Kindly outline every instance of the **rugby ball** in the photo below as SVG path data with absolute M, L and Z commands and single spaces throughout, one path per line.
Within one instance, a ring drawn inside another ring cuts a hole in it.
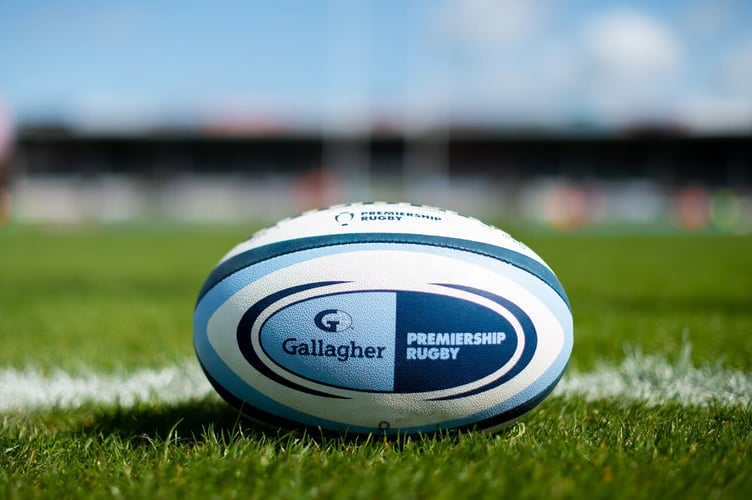
M 498 430 L 541 402 L 562 376 L 573 346 L 573 326 L 570 304 L 557 277 L 538 255 L 500 229 L 447 210 L 413 204 L 380 202 L 342 205 L 303 214 L 259 232 L 229 251 L 211 272 L 199 293 L 194 316 L 194 347 L 203 370 L 219 394 L 253 421 L 276 427 L 350 433 L 406 434 L 451 429 Z

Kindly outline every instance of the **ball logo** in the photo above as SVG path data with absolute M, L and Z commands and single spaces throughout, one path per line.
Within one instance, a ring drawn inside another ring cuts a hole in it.
M 349 314 L 343 311 L 334 309 L 328 309 L 320 312 L 315 316 L 314 321 L 315 325 L 320 329 L 327 332 L 341 332 L 349 328 L 352 323 L 352 319 Z
M 354 216 L 355 215 L 351 212 L 341 212 L 335 216 L 335 221 L 341 225 L 342 226 L 348 226 L 351 221 L 353 220 Z

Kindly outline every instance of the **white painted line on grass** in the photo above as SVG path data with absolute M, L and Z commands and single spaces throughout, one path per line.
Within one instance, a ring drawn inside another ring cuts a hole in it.
M 151 401 L 172 404 L 202 398 L 214 391 L 202 371 L 196 362 L 185 362 L 179 365 L 155 369 L 142 369 L 126 373 L 100 374 L 93 372 L 84 372 L 75 376 L 62 371 L 46 373 L 34 368 L 29 368 L 21 371 L 9 369 L 0 369 L 0 411 L 48 408 L 74 408 L 80 404 L 93 402 L 108 405 L 132 406 L 138 403 Z
M 589 373 L 569 373 L 564 376 L 554 391 L 554 395 L 584 397 L 588 400 L 613 399 L 643 402 L 652 405 L 658 405 L 670 402 L 680 403 L 684 405 L 702 405 L 717 403 L 728 406 L 744 406 L 752 404 L 752 373 L 724 368 L 720 364 L 697 367 L 692 366 L 689 347 L 684 347 L 678 360 L 672 363 L 663 357 L 654 355 L 645 355 L 638 351 L 629 353 L 618 367 L 602 365 Z
M 53 408 L 73 408 L 85 402 L 129 407 L 141 402 L 149 403 L 174 404 L 206 397 L 214 392 L 196 361 L 190 360 L 178 365 L 156 369 L 142 369 L 126 373 L 106 374 L 84 372 L 74 375 L 61 371 L 45 372 L 32 368 L 23 370 L 0 369 L 0 412 L 6 412 Z M 592 400 L 615 398 L 624 401 L 644 402 L 655 405 L 667 402 L 674 402 L 686 405 L 700 405 L 715 403 L 732 406 L 752 405 L 752 374 L 713 365 L 694 367 L 689 360 L 689 353 L 686 349 L 677 361 L 672 363 L 662 357 L 633 352 L 618 366 L 602 366 L 589 373 L 568 372 L 554 391 L 554 395 L 562 397 L 577 396 Z

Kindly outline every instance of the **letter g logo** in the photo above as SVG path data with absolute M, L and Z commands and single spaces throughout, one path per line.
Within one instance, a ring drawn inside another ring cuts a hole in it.
M 334 309 L 328 309 L 320 312 L 315 316 L 314 321 L 315 325 L 320 329 L 327 332 L 340 332 L 345 330 L 350 327 L 352 323 L 352 319 L 349 314 L 343 311 Z

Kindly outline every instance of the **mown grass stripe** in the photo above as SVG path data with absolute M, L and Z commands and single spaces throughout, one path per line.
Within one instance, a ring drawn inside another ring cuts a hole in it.
M 31 367 L 24 370 L 0 369 L 0 411 L 7 412 L 51 408 L 74 408 L 83 403 L 94 403 L 126 407 L 149 401 L 172 404 L 206 397 L 214 392 L 195 360 L 189 360 L 177 365 L 155 369 L 141 369 L 128 373 L 102 374 L 94 372 L 82 372 L 75 375 L 62 371 L 45 372 Z M 689 348 L 685 347 L 678 359 L 672 362 L 661 356 L 644 354 L 638 350 L 630 352 L 619 366 L 602 365 L 590 373 L 567 372 L 552 396 L 567 397 L 583 397 L 588 400 L 595 400 L 616 398 L 626 401 L 642 402 L 655 405 L 672 402 L 695 406 L 713 403 L 731 406 L 744 406 L 752 404 L 752 373 L 725 368 L 719 364 L 696 367 L 691 363 Z

